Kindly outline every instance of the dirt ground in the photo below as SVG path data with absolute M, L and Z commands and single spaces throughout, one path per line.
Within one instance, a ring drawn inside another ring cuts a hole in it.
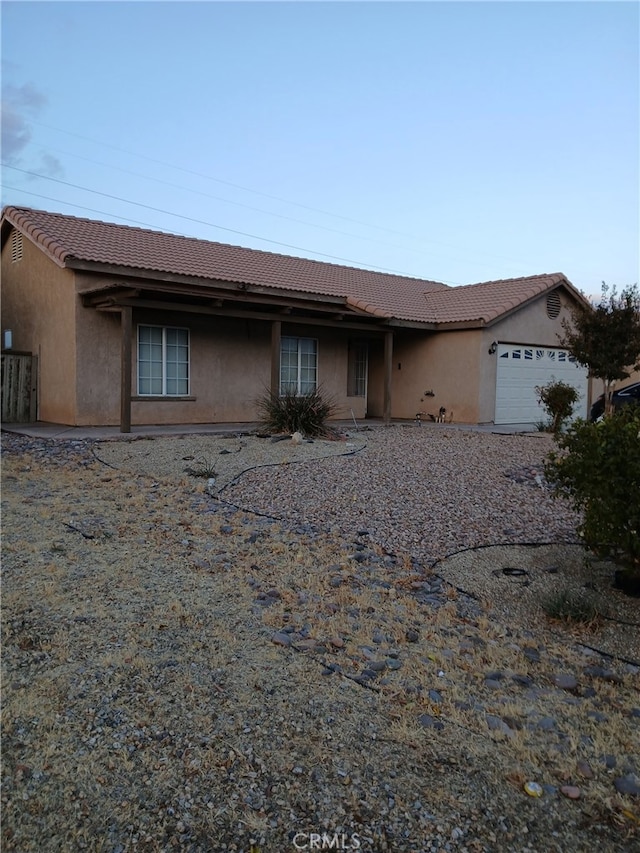
M 406 557 L 315 529 L 303 530 L 234 509 L 206 493 L 201 483 L 108 467 L 86 449 L 41 453 L 36 443 L 14 441 L 3 455 L 2 524 L 2 844 L 5 851 L 234 851 L 278 853 L 308 848 L 423 853 L 427 851 L 640 851 L 638 782 L 640 746 L 639 671 L 631 650 L 638 634 L 638 603 L 625 601 L 603 622 L 577 627 L 550 622 L 539 607 L 546 579 L 552 587 L 559 565 L 583 587 L 584 555 L 576 548 L 478 550 L 448 558 L 427 574 Z M 488 576 L 481 595 L 472 595 L 474 574 Z

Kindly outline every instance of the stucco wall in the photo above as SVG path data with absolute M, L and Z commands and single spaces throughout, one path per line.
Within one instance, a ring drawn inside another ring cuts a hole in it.
M 266 392 L 270 381 L 271 325 L 268 321 L 236 319 L 169 311 L 142 311 L 136 309 L 133 313 L 132 394 L 137 396 L 137 327 L 142 324 L 187 328 L 190 333 L 190 400 L 156 399 L 134 399 L 131 414 L 133 425 L 150 424 L 251 422 L 258 419 L 256 400 Z M 79 423 L 117 425 L 120 417 L 120 316 L 80 306 L 78 332 L 79 362 L 82 368 L 78 387 Z M 352 408 L 357 419 L 365 416 L 365 398 L 347 397 L 347 373 L 348 333 L 323 327 L 282 324 L 282 334 L 316 338 L 318 342 L 318 380 L 324 392 L 334 399 L 338 408 L 337 417 L 349 418 Z
M 76 323 L 78 370 L 77 393 L 77 424 L 82 425 L 118 425 L 120 416 L 120 372 L 121 324 L 119 312 L 111 313 L 97 311 L 83 306 L 81 297 L 76 295 Z M 90 278 L 86 281 L 82 275 L 77 275 L 76 285 L 78 289 L 95 282 Z
M 38 355 L 38 419 L 65 424 L 76 424 L 75 399 L 76 380 L 75 337 L 75 295 L 73 275 L 70 271 L 61 269 L 50 260 L 24 236 L 22 260 L 13 263 L 11 256 L 11 236 L 2 248 L 2 329 L 11 329 L 13 333 L 13 349 Z
M 483 330 L 479 356 L 482 369 L 480 374 L 478 423 L 492 423 L 495 415 L 497 359 L 496 355 L 488 356 L 488 350 L 492 343 L 536 345 L 551 347 L 560 347 L 559 339 L 563 335 L 562 320 L 570 321 L 573 299 L 567 291 L 560 288 L 556 291 L 559 295 L 561 304 L 559 317 L 551 318 L 547 315 L 547 295 L 543 296 L 506 318 Z
M 392 418 L 412 419 L 420 411 L 436 417 L 441 407 L 446 409 L 446 417 L 462 423 L 475 423 L 477 419 L 480 333 L 474 330 L 461 330 L 447 333 L 415 333 L 400 331 L 395 333 L 392 379 Z
M 497 357 L 488 353 L 492 343 L 518 343 L 556 347 L 563 332 L 562 321 L 571 317 L 572 296 L 560 288 L 560 315 L 552 319 L 547 314 L 547 299 L 546 295 L 494 325 L 484 329 L 443 331 L 432 333 L 412 333 L 402 329 L 395 332 L 392 378 L 392 418 L 413 418 L 419 410 L 436 416 L 441 406 L 447 410 L 447 417 L 458 423 L 491 423 L 495 415 Z M 426 396 L 425 391 L 433 391 L 434 396 Z
M 2 328 L 12 328 L 14 348 L 39 355 L 39 419 L 60 423 L 86 425 L 120 423 L 120 315 L 84 307 L 77 291 L 99 282 L 95 277 L 60 269 L 25 237 L 23 260 L 12 264 L 10 237 L 2 251 Z M 395 329 L 392 368 L 392 417 L 413 419 L 418 411 L 436 415 L 441 406 L 456 423 L 492 422 L 495 410 L 496 357 L 487 353 L 492 342 L 558 346 L 563 318 L 570 319 L 571 296 L 560 287 L 561 313 L 555 320 L 548 317 L 546 295 L 485 330 L 459 330 L 435 333 Z M 256 400 L 265 392 L 270 382 L 271 322 L 164 311 L 135 311 L 133 318 L 132 390 L 137 394 L 136 341 L 138 323 L 185 327 L 190 330 L 191 400 L 133 400 L 132 424 L 158 424 L 256 421 L 258 414 Z M 384 350 L 382 333 L 368 335 L 338 328 L 282 323 L 282 333 L 318 339 L 318 380 L 324 392 L 334 400 L 339 418 L 382 416 L 384 405 Z M 347 396 L 349 339 L 369 337 L 368 398 Z

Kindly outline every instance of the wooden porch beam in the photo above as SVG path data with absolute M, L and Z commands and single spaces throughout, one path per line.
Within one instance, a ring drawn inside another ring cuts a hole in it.
M 132 308 L 124 305 L 121 310 L 121 400 L 120 433 L 131 433 L 131 388 L 132 366 Z
M 384 381 L 383 404 L 383 420 L 384 424 L 389 425 L 391 420 L 392 373 L 393 359 L 393 332 L 387 330 L 384 337 Z
M 159 310 L 166 310 L 174 313 L 197 314 L 247 320 L 274 321 L 274 316 L 280 317 L 285 315 L 259 311 L 245 311 L 240 309 L 214 308 L 210 306 L 166 302 L 159 300 L 131 299 L 126 298 L 122 299 L 114 297 L 111 300 L 88 306 L 100 311 L 109 311 L 120 310 L 124 306 L 135 308 Z M 379 332 L 389 327 L 387 322 L 378 318 L 371 318 L 369 322 L 360 322 L 370 319 L 364 315 L 355 315 L 353 320 L 344 320 L 338 324 L 335 319 L 321 318 L 313 316 L 300 316 L 290 313 L 287 317 L 287 323 L 294 325 L 325 326 L 343 329 L 375 332 Z
M 280 390 L 280 364 L 281 342 L 281 329 L 282 323 L 278 320 L 274 320 L 271 326 L 271 355 L 270 390 L 272 395 L 278 395 Z

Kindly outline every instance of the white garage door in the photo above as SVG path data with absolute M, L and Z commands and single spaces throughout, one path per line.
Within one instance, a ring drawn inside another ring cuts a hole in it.
M 545 408 L 538 404 L 538 398 L 535 390 L 536 386 L 543 386 L 553 381 L 562 381 L 573 386 L 579 391 L 581 396 L 574 410 L 574 416 L 586 418 L 588 389 L 587 370 L 576 363 L 575 359 L 566 350 L 555 348 L 499 344 L 497 352 L 496 409 L 495 424 L 519 423 L 534 424 L 546 420 Z

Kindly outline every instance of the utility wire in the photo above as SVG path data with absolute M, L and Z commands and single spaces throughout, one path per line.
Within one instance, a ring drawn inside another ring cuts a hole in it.
M 159 208 L 139 202 L 132 201 L 115 195 L 95 190 L 56 178 L 20 168 L 3 162 L 0 165 L 28 175 L 50 181 L 104 197 L 166 215 L 173 216 L 188 221 L 269 243 L 309 254 L 314 254 L 319 256 L 370 269 L 372 268 L 361 262 L 308 249 L 291 244 L 273 240 L 239 230 L 233 229 L 203 220 Z M 384 272 L 419 279 L 404 272 L 380 267 L 373 267 Z
M 47 145 L 46 151 L 52 151 L 90 163 L 160 184 L 166 186 L 239 207 L 287 221 L 298 223 L 313 228 L 319 229 L 330 233 L 339 234 L 350 238 L 387 246 L 404 251 L 408 251 L 433 257 L 437 252 L 420 248 L 408 247 L 374 238 L 356 234 L 294 217 L 281 214 L 192 188 L 179 184 L 99 161 Z M 456 260 L 449 256 L 438 255 L 442 260 Z M 493 266 L 490 264 L 477 261 L 478 266 Z M 404 235 L 413 239 L 410 235 Z
M 420 242 L 424 242 L 457 250 L 461 248 L 453 244 L 430 240 L 425 241 L 421 238 L 404 232 L 338 214 L 290 200 L 254 189 L 181 166 L 162 161 L 137 152 L 133 152 L 118 146 L 98 140 L 41 122 L 32 119 L 30 123 L 89 142 L 95 145 L 101 145 L 129 156 L 133 156 L 164 167 L 174 169 L 188 174 L 273 200 L 336 219 L 383 231 Z M 526 267 L 521 261 L 490 253 L 484 253 L 490 257 L 508 262 L 522 268 Z
M 172 233 L 178 236 L 183 236 L 174 231 L 167 232 L 167 229 L 160 226 L 142 221 L 113 214 L 109 212 L 73 203 L 60 199 L 26 190 L 3 183 L 0 187 L 26 194 L 42 199 L 64 205 L 81 210 L 129 223 L 158 231 L 163 231 L 166 233 Z
M 447 260 L 452 261 L 457 259 L 450 256 L 438 254 L 434 251 L 420 248 L 403 246 L 396 243 L 390 243 L 385 240 L 380 240 L 373 237 L 367 237 L 361 234 L 354 234 L 348 231 L 343 231 L 338 228 L 331 228 L 327 225 L 323 225 L 303 219 L 278 213 L 238 201 L 209 193 L 169 181 L 149 175 L 145 175 L 140 172 L 135 172 L 130 169 L 126 169 L 121 166 L 117 166 L 77 154 L 58 148 L 51 146 L 47 146 L 43 151 L 54 151 L 58 154 L 62 154 L 68 157 L 73 157 L 78 160 L 82 160 L 86 163 L 91 163 L 95 166 L 99 166 L 139 178 L 186 192 L 223 202 L 225 204 L 229 204 L 269 216 L 273 216 L 277 219 L 283 219 L 288 222 L 296 222 L 309 228 L 317 228 L 322 231 L 327 231 L 331 234 L 340 234 L 345 237 L 349 237 L 354 240 L 363 240 L 368 243 L 374 243 L 379 246 L 388 246 L 394 249 L 399 249 L 404 252 L 413 252 L 417 254 L 433 257 L 437 256 L 442 260 Z M 474 262 L 479 266 L 491 267 L 493 265 L 486 262 L 480 261 Z M 407 235 L 403 235 L 398 231 L 391 231 L 391 233 L 398 234 L 417 240 L 418 238 Z M 424 243 L 433 243 L 433 245 L 448 245 L 444 243 L 439 244 L 432 240 L 425 240 Z M 378 226 L 369 226 L 364 223 L 359 223 L 368 227 L 378 228 Z M 463 282 L 447 282 L 451 284 L 463 284 Z M 524 265 L 517 264 L 518 268 L 524 269 Z M 285 202 L 288 204 L 295 204 L 295 202 Z M 218 180 L 215 178 L 210 178 L 210 180 Z M 247 192 L 254 192 L 252 189 Z M 357 220 L 350 220 L 356 223 Z M 496 255 L 492 257 L 500 258 Z M 314 208 L 308 208 L 310 211 Z
M 333 213 L 297 202 L 292 201 L 219 178 L 214 177 L 185 167 L 179 166 L 138 153 L 130 151 L 119 146 L 97 140 L 31 119 L 31 123 L 84 140 L 93 144 L 98 144 L 127 155 L 134 156 L 165 167 L 170 168 L 198 177 L 277 201 L 335 218 L 354 223 L 387 231 L 404 236 L 410 236 L 386 227 L 368 224 L 352 218 Z

